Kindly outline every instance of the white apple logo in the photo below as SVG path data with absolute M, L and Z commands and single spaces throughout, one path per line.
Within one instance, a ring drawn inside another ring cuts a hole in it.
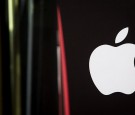
M 94 83 L 97 88 L 101 93 L 105 95 L 109 95 L 116 92 L 120 92 L 126 94 L 132 94 L 135 90 L 135 68 L 134 64 L 135 54 L 135 45 L 130 43 L 127 43 L 116 47 L 108 45 L 102 45 L 96 48 L 92 53 L 89 60 L 89 67 L 91 76 Z M 127 35 L 128 31 L 128 27 L 121 30 L 116 37 L 115 42 L 116 43 L 118 43 L 125 39 L 125 38 Z

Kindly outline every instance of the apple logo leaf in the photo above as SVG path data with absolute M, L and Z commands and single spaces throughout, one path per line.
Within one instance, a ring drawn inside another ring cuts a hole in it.
M 115 41 L 115 43 L 119 43 L 125 39 L 128 33 L 129 28 L 127 27 L 123 29 L 117 34 Z

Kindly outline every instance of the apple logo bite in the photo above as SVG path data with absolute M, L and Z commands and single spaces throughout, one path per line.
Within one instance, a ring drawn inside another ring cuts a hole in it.
M 135 68 L 134 64 L 135 54 L 135 44 L 127 43 L 126 43 L 116 47 L 104 44 L 104 45 L 99 46 L 94 50 L 90 56 L 89 63 L 89 68 L 91 76 L 92 79 L 95 85 L 100 92 L 105 95 L 109 95 L 116 92 L 120 92 L 126 94 L 132 94 L 135 90 Z M 129 28 L 127 27 L 123 29 L 117 34 L 115 41 L 115 43 L 119 43 L 125 39 L 128 33 Z

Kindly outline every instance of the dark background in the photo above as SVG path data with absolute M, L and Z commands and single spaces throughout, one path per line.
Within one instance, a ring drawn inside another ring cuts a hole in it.
M 33 27 L 33 66 L 32 70 L 33 74 L 32 79 L 32 93 L 31 114 L 34 115 L 34 114 L 39 115 L 58 115 L 58 98 L 57 79 L 57 59 L 56 48 L 57 44 L 56 37 L 57 24 L 56 9 L 56 0 L 34 0 L 34 4 Z
M 107 44 L 115 46 L 118 46 L 125 43 L 135 43 L 135 12 L 134 14 L 135 8 L 135 1 L 133 0 L 76 0 L 60 0 L 59 3 L 61 11 L 63 27 L 65 42 L 66 55 L 67 61 L 69 88 L 70 100 L 71 115 L 135 115 L 135 93 L 130 95 L 126 95 L 121 93 L 115 93 L 108 96 L 102 95 L 97 89 L 93 83 L 89 71 L 89 59 L 90 55 L 95 48 L 100 45 Z M 115 38 L 119 31 L 126 27 L 129 27 L 129 32 L 125 40 L 119 44 L 115 44 Z
M 21 114 L 26 115 L 27 99 L 27 90 L 30 85 L 32 86 L 31 92 L 30 103 L 31 101 L 30 109 L 31 115 L 58 115 L 58 92 L 57 85 L 58 87 L 57 80 L 57 54 L 56 50 L 57 44 L 56 35 L 57 27 L 56 0 L 33 0 L 33 18 L 32 16 L 33 24 L 33 33 L 32 41 L 33 39 L 32 48 L 32 64 L 29 66 L 32 66 L 32 74 L 31 78 L 32 84 L 27 85 L 27 77 L 31 77 L 27 75 L 27 62 L 28 46 L 27 48 L 28 43 L 29 25 L 28 19 L 29 15 L 29 0 L 19 0 L 18 5 L 15 9 L 14 22 L 14 34 L 13 38 L 15 42 L 13 43 L 14 47 L 13 50 L 20 54 L 20 63 L 21 61 L 20 68 L 21 78 L 20 81 L 22 82 L 17 84 L 21 85 L 20 98 L 21 98 L 19 107 L 16 109 L 16 103 L 14 103 L 14 99 L 16 99 L 18 95 L 14 94 L 16 93 L 16 79 L 15 84 L 11 84 L 12 79 L 11 70 L 11 59 L 10 55 L 12 54 L 15 56 L 16 53 L 12 53 L 10 49 L 10 35 L 8 19 L 8 6 L 9 0 L 1 0 L 0 3 L 0 60 L 0 68 L 1 72 L 0 79 L 2 89 L 0 89 L 0 99 L 1 99 L 0 106 L 0 115 L 15 115 L 14 111 L 15 112 L 19 108 Z M 12 94 L 14 95 L 12 98 Z

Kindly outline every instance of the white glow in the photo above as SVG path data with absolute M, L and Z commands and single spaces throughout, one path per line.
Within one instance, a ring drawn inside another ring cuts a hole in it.
M 12 32 L 14 28 L 13 24 L 14 26 L 13 21 L 13 0 L 8 0 L 8 10 L 9 16 L 8 14 L 9 18 L 9 31 L 11 31 Z
M 100 92 L 105 95 L 109 95 L 116 92 L 120 92 L 126 94 L 132 94 L 135 90 L 135 68 L 134 64 L 135 54 L 135 44 L 127 43 L 116 47 L 108 45 L 102 45 L 96 48 L 92 53 L 90 57 L 89 64 L 89 68 L 91 76 L 92 79 L 95 85 Z M 126 33 L 123 34 L 126 35 Z M 127 32 L 126 30 L 125 32 Z

